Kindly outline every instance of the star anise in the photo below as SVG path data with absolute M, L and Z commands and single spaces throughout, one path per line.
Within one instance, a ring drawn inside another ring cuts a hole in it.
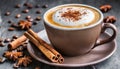
M 30 28 L 31 28 L 32 25 L 31 22 L 24 20 L 20 20 L 18 24 L 21 29 L 25 29 L 26 30 Z
M 108 5 L 104 5 L 100 6 L 100 10 L 105 13 L 106 12 L 107 12 L 113 7 L 111 5 L 107 4 Z
M 116 22 L 117 18 L 114 16 L 108 16 L 106 17 L 105 17 L 103 21 L 105 22 L 103 23 L 112 23 Z
M 14 61 L 18 59 L 19 57 L 23 56 L 23 52 L 11 51 L 6 51 L 4 54 L 5 57 L 9 59 Z
M 18 67 L 23 65 L 23 66 L 27 67 L 26 66 L 32 62 L 31 57 L 29 56 L 26 56 L 19 58 L 17 62 L 17 63 L 14 64 L 14 67 Z

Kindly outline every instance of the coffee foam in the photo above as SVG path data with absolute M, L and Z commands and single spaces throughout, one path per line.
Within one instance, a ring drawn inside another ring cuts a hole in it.
M 60 25 L 67 26 L 78 26 L 83 24 L 87 24 L 94 20 L 95 18 L 94 12 L 91 10 L 87 8 L 81 7 L 66 7 L 62 8 L 56 11 L 52 16 L 53 21 Z

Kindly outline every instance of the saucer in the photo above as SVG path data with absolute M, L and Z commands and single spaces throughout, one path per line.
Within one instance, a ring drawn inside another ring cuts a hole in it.
M 46 58 L 39 50 L 38 48 L 31 43 L 29 43 L 27 47 L 28 51 L 32 57 L 41 62 L 46 64 L 55 66 L 64 67 L 79 67 L 91 65 L 99 63 L 107 59 L 115 52 L 117 45 L 116 46 L 116 42 L 114 39 L 114 41 L 101 45 L 93 49 L 88 53 L 83 55 L 72 57 L 63 56 L 64 58 L 64 63 L 60 64 L 56 63 L 53 63 Z M 40 37 L 47 42 L 50 43 L 49 39 L 48 38 L 45 30 L 43 30 L 38 33 L 39 37 Z M 111 36 L 107 33 L 103 33 L 99 38 L 100 39 L 102 39 L 110 37 Z

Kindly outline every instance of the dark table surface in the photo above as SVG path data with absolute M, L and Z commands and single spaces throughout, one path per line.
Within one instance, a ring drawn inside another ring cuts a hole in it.
M 25 19 L 25 16 L 30 15 L 34 18 L 37 16 L 41 16 L 42 17 L 45 11 L 52 7 L 63 4 L 70 3 L 86 4 L 91 5 L 95 7 L 100 8 L 98 7 L 104 4 L 108 4 L 112 5 L 112 10 L 111 10 L 107 13 L 104 14 L 104 16 L 113 15 L 117 17 L 117 20 L 115 24 L 117 26 L 118 30 L 118 34 L 116 39 L 117 43 L 117 51 L 108 59 L 100 63 L 95 65 L 96 68 L 99 69 L 119 69 L 120 67 L 120 55 L 119 50 L 120 52 L 120 45 L 119 47 L 120 43 L 119 44 L 120 40 L 120 22 L 119 24 L 120 20 L 120 0 L 0 0 L 0 8 L 2 19 L 3 20 L 0 24 L 1 28 L 0 26 L 0 38 L 4 38 L 2 39 L 8 38 L 12 38 L 12 35 L 18 35 L 18 36 L 22 35 L 25 31 L 21 30 L 8 31 L 8 26 L 9 28 L 10 24 L 6 22 L 9 20 L 11 20 L 15 23 L 16 23 L 20 20 L 23 19 L 21 20 Z M 32 61 L 34 62 L 27 67 L 22 67 L 19 69 L 33 69 L 37 66 L 40 66 L 41 68 L 42 69 L 64 69 L 61 67 L 50 66 L 39 62 L 35 60 Z M 24 14 L 20 12 L 26 8 L 22 5 L 26 2 L 28 2 L 34 5 L 39 4 L 41 6 L 45 4 L 48 4 L 48 8 L 43 9 L 41 8 L 32 8 L 29 13 L 25 14 Z M 13 62 L 7 61 L 5 62 L 0 64 L 0 69 L 13 69 Z M 44 29 L 43 20 L 41 20 L 37 25 L 33 25 L 32 28 L 35 32 L 38 32 Z M 7 46 L 3 47 L 0 47 L 0 55 L 1 57 L 3 53 L 7 50 Z M 79 68 L 67 68 L 70 69 L 93 69 L 90 67 L 81 67 L 83 68 L 77 67 Z M 8 11 L 12 12 L 10 16 L 4 16 L 4 13 Z M 38 9 L 39 9 L 43 12 L 41 14 L 37 14 L 34 12 Z M 17 19 L 16 20 L 15 15 L 19 13 L 23 15 L 19 18 Z M 21 4 L 22 6 L 22 7 L 18 9 L 19 8 L 15 8 L 13 7 L 17 4 Z

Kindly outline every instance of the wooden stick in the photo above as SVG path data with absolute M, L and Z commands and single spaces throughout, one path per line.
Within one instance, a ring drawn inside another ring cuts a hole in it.
M 33 37 L 35 38 L 44 46 L 52 52 L 58 57 L 62 56 L 61 55 L 61 54 L 57 52 L 54 48 L 51 47 L 53 46 L 49 46 L 51 45 L 47 43 L 38 36 L 35 32 L 30 29 L 28 31 L 31 35 L 35 36 Z
M 8 49 L 11 50 L 18 48 L 23 42 L 27 40 L 27 39 L 23 34 L 22 36 L 13 41 L 9 44 L 8 45 Z
M 40 41 L 38 41 L 31 35 L 27 32 L 25 32 L 24 34 L 34 45 L 35 43 L 35 47 L 36 45 L 42 53 L 49 59 L 53 62 L 58 62 L 58 58 L 50 51 L 42 45 L 38 42 Z

